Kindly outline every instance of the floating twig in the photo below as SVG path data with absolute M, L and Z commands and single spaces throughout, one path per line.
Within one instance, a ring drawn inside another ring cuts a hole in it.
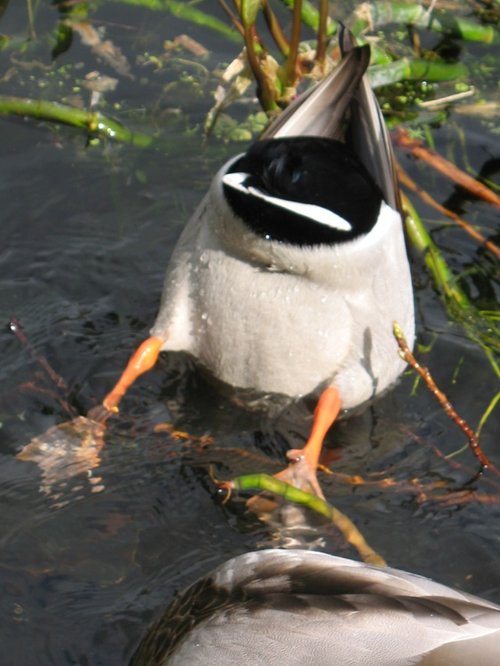
M 385 560 L 369 546 L 363 536 L 352 522 L 346 515 L 317 496 L 298 489 L 291 485 L 266 474 L 251 474 L 238 477 L 232 480 L 223 482 L 217 482 L 218 487 L 228 493 L 225 502 L 229 499 L 232 490 L 258 490 L 270 492 L 290 502 L 304 506 L 332 521 L 341 532 L 348 543 L 355 547 L 364 561 L 377 566 L 386 566 Z
M 397 322 L 393 322 L 393 332 L 399 347 L 401 357 L 421 376 L 429 390 L 437 399 L 446 415 L 462 430 L 467 437 L 469 442 L 469 446 L 472 452 L 479 461 L 481 466 L 481 471 L 489 469 L 500 477 L 500 472 L 481 449 L 478 439 L 472 429 L 464 419 L 458 415 L 448 398 L 437 386 L 431 375 L 430 371 L 425 367 L 420 365 L 411 351 L 404 336 L 403 332 Z
M 500 257 L 500 248 L 494 242 L 489 240 L 482 234 L 455 213 L 440 204 L 427 192 L 418 186 L 415 182 L 402 167 L 398 163 L 397 168 L 398 178 L 401 184 L 414 192 L 426 203 L 441 213 L 454 221 L 458 225 L 469 235 L 491 252 L 498 260 Z
M 185 431 L 179 430 L 171 423 L 163 422 L 154 426 L 153 431 L 156 433 L 163 433 L 165 432 L 175 439 L 183 441 L 187 441 L 190 443 L 201 443 L 203 446 L 211 444 L 215 441 L 212 435 L 194 435 Z
M 473 86 L 465 91 L 452 94 L 446 96 L 425 101 L 419 101 L 418 106 L 422 108 L 443 108 L 448 105 L 464 99 L 475 95 L 476 91 Z
M 463 490 L 454 492 L 441 496 L 437 499 L 432 497 L 427 502 L 438 501 L 441 507 L 446 508 L 451 506 L 462 505 L 473 502 L 485 505 L 500 505 L 500 496 L 496 495 L 490 495 L 483 493 L 479 493 L 473 490 Z
M 413 156 L 423 160 L 444 175 L 457 184 L 470 192 L 475 196 L 497 207 L 500 207 L 500 197 L 490 189 L 458 168 L 452 163 L 434 151 L 424 146 L 420 140 L 411 137 L 407 131 L 401 128 L 397 128 L 392 134 L 394 140 L 397 145 L 410 151 Z

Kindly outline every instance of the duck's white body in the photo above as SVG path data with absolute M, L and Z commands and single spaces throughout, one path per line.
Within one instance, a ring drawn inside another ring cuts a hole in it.
M 397 320 L 412 341 L 414 328 L 412 292 L 400 214 L 383 202 L 378 222 L 369 234 L 343 244 L 300 247 L 267 240 L 253 233 L 234 215 L 223 194 L 222 179 L 233 160 L 218 171 L 206 196 L 186 227 L 174 252 L 167 274 L 159 314 L 151 334 L 164 339 L 163 350 L 182 350 L 190 353 L 219 379 L 233 386 L 294 396 L 309 394 L 334 383 L 341 393 L 343 407 L 349 409 L 369 399 L 392 384 L 403 370 L 404 362 L 399 359 L 392 332 L 392 321 Z
M 324 436 L 341 409 L 352 409 L 383 391 L 393 383 L 405 367 L 391 333 L 394 320 L 400 324 L 411 346 L 414 338 L 413 292 L 404 242 L 392 154 L 381 112 L 364 74 L 369 62 L 369 46 L 354 47 L 351 37 L 344 31 L 340 37 L 343 59 L 331 75 L 296 100 L 245 153 L 229 161 L 216 175 L 208 193 L 187 225 L 175 249 L 167 273 L 159 313 L 149 339 L 138 348 L 115 387 L 102 402 L 108 412 L 116 409 L 121 398 L 135 378 L 153 366 L 160 350 L 188 352 L 217 379 L 239 389 L 251 390 L 251 400 L 273 393 L 295 398 L 310 394 L 319 397 L 310 436 L 302 452 L 289 451 L 289 460 L 305 459 L 304 471 L 287 472 L 283 479 L 322 494 L 314 475 Z
M 345 141 L 381 194 L 381 202 L 376 205 L 377 222 L 366 232 L 362 229 L 346 240 L 339 231 L 338 242 L 288 242 L 256 229 L 249 209 L 256 200 L 248 195 L 238 211 L 228 198 L 231 191 L 244 189 L 237 184 L 249 174 L 234 173 L 243 162 L 241 155 L 225 164 L 215 177 L 204 200 L 187 225 L 174 252 L 167 274 L 160 310 L 151 334 L 162 341 L 161 350 L 187 350 L 218 379 L 235 387 L 296 397 L 319 392 L 329 385 L 339 390 L 345 410 L 359 405 L 389 387 L 404 369 L 393 339 L 392 322 L 398 321 L 411 345 L 414 337 L 413 295 L 400 214 L 390 145 L 378 104 L 363 73 L 369 61 L 368 47 L 354 48 L 349 34 L 343 33 L 344 60 L 327 79 L 288 108 L 266 132 L 264 139 L 292 141 L 294 137 L 318 137 Z M 286 170 L 286 161 L 277 159 L 275 169 L 265 173 L 266 163 L 259 165 L 260 186 L 246 190 L 269 200 L 270 214 L 287 222 L 284 208 L 297 205 L 297 191 L 291 197 L 269 193 L 276 170 Z M 342 168 L 321 186 L 334 192 L 332 211 L 342 198 Z M 323 207 L 302 214 L 306 225 L 321 232 L 329 224 L 318 223 L 325 211 Z M 293 169 L 286 183 L 278 172 L 279 187 L 286 191 L 294 177 Z M 353 220 L 336 217 L 338 229 L 349 229 Z M 305 191 L 301 201 L 310 202 L 318 193 Z M 305 189 L 315 190 L 314 176 Z M 321 184 L 322 172 L 319 168 L 317 179 Z M 330 161 L 343 158 L 332 154 Z
M 286 666 L 304 665 L 319 666 L 496 666 L 500 663 L 500 606 L 413 574 L 389 568 L 383 569 L 323 553 L 299 550 L 265 550 L 239 556 L 227 562 L 179 596 L 142 641 L 132 661 L 133 666 L 156 664 L 160 666 L 194 666 L 201 664 L 260 666 L 264 664 Z

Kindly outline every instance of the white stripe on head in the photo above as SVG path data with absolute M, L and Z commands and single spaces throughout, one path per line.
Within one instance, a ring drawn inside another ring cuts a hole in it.
M 271 196 L 254 187 L 247 187 L 243 184 L 249 174 L 240 172 L 230 173 L 225 175 L 222 180 L 224 184 L 232 188 L 265 201 L 273 205 L 290 211 L 331 228 L 347 232 L 352 231 L 352 225 L 342 217 L 331 211 L 321 206 L 283 199 Z

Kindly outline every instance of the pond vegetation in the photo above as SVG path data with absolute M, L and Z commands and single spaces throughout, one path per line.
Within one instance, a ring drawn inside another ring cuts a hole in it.
M 190 164 L 201 154 L 203 163 L 193 181 L 202 180 L 224 156 L 253 140 L 298 93 L 323 77 L 338 62 L 337 25 L 342 20 L 361 43 L 370 42 L 372 57 L 368 75 L 378 97 L 396 149 L 405 212 L 407 239 L 412 248 L 420 331 L 413 366 L 423 363 L 438 377 L 436 385 L 429 384 L 434 395 L 459 385 L 457 412 L 449 412 L 446 399 L 440 401 L 453 422 L 437 429 L 445 438 L 430 437 L 424 414 L 410 433 L 411 447 L 424 446 L 444 466 L 429 473 L 425 463 L 413 469 L 399 449 L 384 456 L 377 469 L 356 470 L 356 459 L 341 472 L 324 470 L 331 483 L 342 486 L 347 499 L 358 492 L 387 511 L 389 493 L 403 504 L 453 512 L 474 504 L 473 524 L 490 509 L 492 523 L 500 497 L 497 475 L 500 455 L 494 444 L 495 416 L 500 398 L 498 287 L 499 234 L 495 224 L 500 206 L 499 159 L 493 152 L 499 141 L 498 65 L 500 5 L 497 0 L 439 0 L 435 2 L 311 2 L 307 0 L 234 0 L 181 2 L 174 0 L 25 0 L 13 9 L 13 0 L 0 0 L 0 112 L 4 128 L 31 122 L 57 150 L 71 148 L 73 160 L 82 165 L 95 161 L 112 175 L 124 170 L 127 159 L 133 165 L 126 178 L 139 188 L 147 188 L 152 179 L 148 166 L 183 155 Z M 202 487 L 267 490 L 315 511 L 337 524 L 345 539 L 370 559 L 378 557 L 344 513 L 318 498 L 292 490 L 269 476 L 275 469 L 276 457 L 245 451 L 238 436 L 219 448 L 216 436 L 185 433 L 181 424 L 155 423 L 155 436 L 171 437 L 176 455 L 202 476 Z M 88 424 L 77 416 L 93 405 L 89 396 L 67 387 L 64 367 L 54 372 L 40 344 L 33 346 L 19 323 L 12 317 L 10 338 L 33 356 L 48 378 L 41 382 L 35 368 L 26 382 L 34 393 L 45 394 L 53 410 L 70 418 L 88 435 Z M 41 464 L 43 446 L 62 437 L 59 424 L 43 439 L 23 430 L 32 440 L 22 451 L 43 470 L 40 488 L 60 508 L 70 503 L 60 484 L 60 459 L 50 469 Z M 423 374 L 405 377 L 403 402 L 414 399 L 421 410 L 430 409 Z M 127 427 L 132 433 L 131 452 L 148 427 L 132 414 L 109 435 L 118 441 Z M 99 468 L 104 435 L 100 429 L 89 444 L 92 467 Z M 241 507 L 232 501 L 230 520 L 242 533 L 253 528 L 244 525 Z M 63 464 L 63 471 L 76 478 L 86 472 L 87 459 Z M 17 428 L 26 417 L 24 408 L 10 415 L 10 398 L 2 408 L 2 423 L 15 418 Z M 97 494 L 106 488 L 101 471 L 90 482 Z M 477 478 L 470 446 L 487 472 Z M 359 526 L 369 513 L 365 506 L 352 518 Z M 192 428 L 204 428 L 192 413 Z M 499 539 L 491 527 L 491 549 Z M 399 456 L 405 459 L 406 469 L 398 469 Z M 454 190 L 446 199 L 440 193 L 450 187 Z M 480 143 L 480 150 L 469 139 L 469 134 Z M 399 412 L 399 434 L 405 429 Z

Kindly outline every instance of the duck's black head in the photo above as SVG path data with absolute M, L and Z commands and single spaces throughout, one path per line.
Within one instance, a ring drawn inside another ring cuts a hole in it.
M 376 223 L 383 198 L 382 193 L 365 167 L 344 143 L 328 138 L 302 136 L 258 141 L 230 167 L 223 179 L 224 194 L 234 213 L 257 235 L 270 240 L 297 245 L 337 244 L 368 233 Z

